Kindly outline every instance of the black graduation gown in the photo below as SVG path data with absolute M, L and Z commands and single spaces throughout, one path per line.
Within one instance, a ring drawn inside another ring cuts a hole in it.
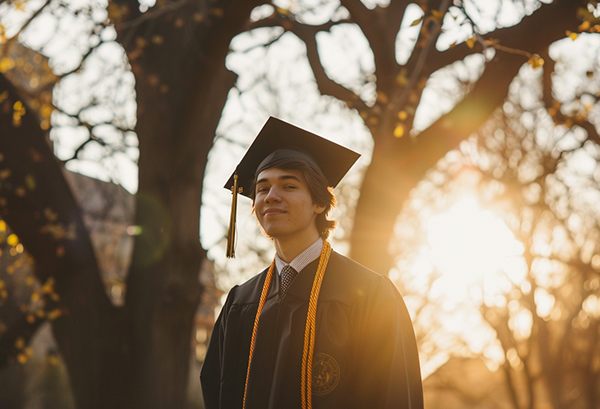
M 332 252 L 323 280 L 317 307 L 317 320 L 312 379 L 313 408 L 402 408 L 419 409 L 424 406 L 417 348 L 413 329 L 407 309 L 396 288 L 388 278 L 377 274 L 336 252 Z M 260 318 L 248 385 L 246 409 L 301 408 L 301 368 L 306 318 L 310 293 L 319 260 L 315 260 L 303 269 L 295 278 L 283 300 L 279 296 L 279 278 L 275 271 L 268 296 Z M 242 405 L 252 329 L 267 269 L 245 283 L 232 289 L 215 325 L 200 377 L 206 409 L 240 409 Z

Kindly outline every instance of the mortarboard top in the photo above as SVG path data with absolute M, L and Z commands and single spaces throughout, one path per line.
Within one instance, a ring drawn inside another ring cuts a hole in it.
M 335 187 L 359 157 L 359 154 L 344 147 L 303 129 L 274 117 L 270 117 L 265 124 L 253 142 L 224 187 L 230 190 L 233 186 L 234 175 L 238 174 L 238 188 L 243 188 L 239 193 L 250 198 L 250 189 L 257 170 L 265 158 L 277 150 L 282 149 L 301 152 L 297 156 L 287 151 L 289 157 L 295 157 L 307 160 L 313 167 L 315 162 L 327 180 L 330 187 Z M 311 163 L 310 156 L 315 160 Z M 309 158 L 305 158 L 308 153 Z
M 233 257 L 233 238 L 237 200 L 236 192 L 247 197 L 251 197 L 251 187 L 259 167 L 261 171 L 271 167 L 275 167 L 277 162 L 285 158 L 297 158 L 302 159 L 322 172 L 331 187 L 335 187 L 360 156 L 355 152 L 310 132 L 274 117 L 270 117 L 250 146 L 224 187 L 233 192 L 232 210 L 228 235 L 228 257 Z

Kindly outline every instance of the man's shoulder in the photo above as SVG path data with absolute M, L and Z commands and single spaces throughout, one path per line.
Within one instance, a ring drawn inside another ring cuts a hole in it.
M 337 273 L 343 274 L 345 277 L 360 280 L 380 280 L 383 276 L 355 261 L 348 257 L 334 251 L 333 250 L 330 257 L 329 266 L 331 270 Z
M 387 276 L 381 275 L 353 260 L 336 252 L 332 252 L 327 272 L 324 279 L 329 281 L 329 285 L 337 289 L 336 291 L 342 291 L 348 293 L 363 293 L 374 291 L 398 292 Z

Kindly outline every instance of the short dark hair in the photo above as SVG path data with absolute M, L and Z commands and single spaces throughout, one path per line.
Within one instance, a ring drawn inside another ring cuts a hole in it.
M 328 186 L 328 182 L 320 170 L 318 170 L 311 166 L 304 160 L 296 158 L 291 158 L 277 164 L 276 168 L 284 170 L 297 170 L 301 172 L 307 184 L 313 202 L 317 205 L 325 208 L 323 212 L 317 215 L 315 223 L 320 236 L 324 241 L 328 238 L 330 233 L 337 225 L 336 221 L 328 219 L 329 214 L 336 205 L 337 201 L 332 188 Z M 252 184 L 251 193 L 251 199 L 255 201 L 257 174 Z

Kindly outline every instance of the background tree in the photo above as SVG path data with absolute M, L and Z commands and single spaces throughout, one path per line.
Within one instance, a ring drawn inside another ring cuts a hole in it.
M 200 246 L 198 234 L 200 202 L 205 163 L 227 93 L 236 77 L 223 66 L 229 42 L 247 20 L 254 2 L 217 1 L 158 4 L 142 15 L 137 2 L 110 3 L 108 13 L 115 25 L 118 40 L 129 55 L 136 81 L 138 111 L 136 129 L 140 144 L 139 185 L 136 202 L 136 223 L 138 227 L 133 258 L 127 280 L 127 296 L 123 307 L 112 306 L 100 277 L 96 260 L 76 203 L 47 142 L 46 132 L 40 128 L 40 119 L 23 101 L 19 93 L 2 77 L 3 104 L 1 150 L 11 178 L 2 184 L 3 217 L 36 261 L 36 275 L 43 282 L 52 278 L 60 298 L 61 317 L 53 321 L 53 331 L 68 369 L 77 405 L 83 407 L 183 407 L 187 383 L 192 323 L 202 290 L 197 277 L 206 252 Z M 66 3 L 49 1 L 33 9 L 14 37 L 7 39 L 3 29 L 3 42 L 17 41 L 17 36 L 46 13 L 61 13 L 73 16 L 88 15 L 97 20 L 90 28 L 80 65 L 63 75 L 74 75 L 110 36 L 110 26 L 97 5 L 76 6 Z M 115 141 L 102 132 L 106 121 L 90 120 L 90 111 L 99 104 L 92 99 L 83 102 L 79 110 L 63 109 L 64 114 L 86 129 L 88 137 L 75 152 L 73 159 L 84 156 L 86 146 L 101 145 L 106 153 L 118 151 L 123 139 Z M 24 316 L 21 322 L 11 325 L 2 337 L 5 365 L 15 355 L 19 337 L 27 339 L 34 329 Z M 116 113 L 108 122 L 116 131 L 126 134 L 129 129 L 115 121 Z M 4 11 L 23 5 L 4 4 Z
M 499 17 L 484 18 L 493 6 L 498 14 L 508 5 L 501 1 L 494 4 L 466 1 L 453 5 L 448 1 L 417 2 L 421 11 L 415 14 L 412 2 L 392 1 L 387 5 L 367 4 L 357 0 L 350 0 L 337 3 L 320 3 L 315 6 L 295 5 L 289 9 L 275 8 L 271 15 L 254 23 L 252 27 L 257 28 L 277 26 L 299 38 L 306 48 L 306 56 L 321 94 L 334 97 L 359 114 L 373 139 L 373 154 L 362 184 L 350 240 L 350 256 L 380 272 L 386 272 L 391 268 L 393 260 L 388 251 L 388 244 L 393 234 L 394 222 L 409 192 L 431 167 L 451 149 L 478 129 L 506 97 L 509 86 L 524 63 L 538 65 L 542 62 L 537 54 L 542 53 L 554 42 L 564 37 L 567 29 L 577 33 L 582 14 L 577 11 L 588 2 L 558 1 L 545 5 L 537 1 L 511 3 L 520 21 L 512 21 L 513 26 L 503 28 Z M 428 81 L 434 82 L 436 72 L 477 53 L 485 61 L 479 78 L 464 78 L 461 94 L 447 114 L 440 110 L 438 120 L 431 119 L 423 128 L 415 127 L 415 119 Z M 326 49 L 319 40 L 340 27 L 360 32 L 368 45 L 365 52 L 372 52 L 373 65 L 358 71 L 358 75 L 349 79 L 339 78 L 328 63 Z M 442 50 L 436 47 L 443 31 L 458 31 L 457 27 L 470 32 L 466 40 L 455 33 L 461 43 Z M 421 27 L 413 43 L 398 45 L 398 36 L 411 25 Z M 269 46 L 284 36 L 279 30 L 268 41 Z M 408 56 L 399 59 L 399 49 Z M 550 20 L 557 24 L 544 24 Z M 406 16 L 416 16 L 403 21 Z M 323 12 L 328 7 L 333 11 Z

